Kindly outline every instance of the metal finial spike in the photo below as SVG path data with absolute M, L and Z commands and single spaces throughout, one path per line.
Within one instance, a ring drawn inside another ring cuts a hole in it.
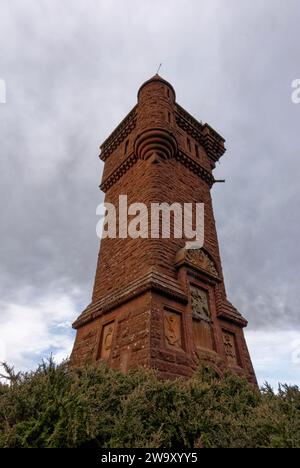
M 162 65 L 162 63 L 160 63 L 157 71 L 156 74 L 158 74 Z

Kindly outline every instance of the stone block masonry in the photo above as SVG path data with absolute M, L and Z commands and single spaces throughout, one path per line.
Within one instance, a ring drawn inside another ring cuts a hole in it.
M 212 367 L 220 377 L 227 368 L 240 375 L 245 375 L 251 382 L 257 383 L 244 336 L 243 329 L 248 323 L 235 307 L 227 300 L 211 196 L 211 189 L 214 183 L 213 169 L 225 151 L 224 139 L 208 125 L 197 121 L 177 103 L 174 88 L 157 74 L 141 86 L 138 93 L 138 103 L 101 146 L 101 158 L 105 164 L 100 188 L 105 192 L 105 201 L 118 206 L 119 195 L 127 195 L 129 203 L 143 203 L 150 208 L 151 203 L 205 203 L 205 237 L 203 249 L 186 250 L 186 239 L 172 236 L 168 238 L 103 238 L 101 243 L 91 303 L 82 313 L 73 325 L 77 332 L 71 359 L 72 365 L 77 366 L 89 361 L 105 361 L 112 367 L 127 372 L 130 368 L 138 366 L 156 368 L 162 378 L 190 377 L 200 364 Z

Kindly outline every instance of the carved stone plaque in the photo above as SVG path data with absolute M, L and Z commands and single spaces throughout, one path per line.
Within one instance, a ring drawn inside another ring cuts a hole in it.
M 110 322 L 112 323 L 107 324 L 103 327 L 102 334 L 100 357 L 101 359 L 108 360 L 110 356 L 111 351 L 112 343 L 114 328 L 114 322 Z
M 181 319 L 181 315 L 177 313 L 169 311 L 165 311 L 164 322 L 165 334 L 166 344 L 168 348 L 175 349 L 182 349 L 182 342 Z
M 213 349 L 213 345 L 211 328 L 210 324 L 202 320 L 201 321 L 193 319 L 193 332 L 195 344 L 197 349 L 208 349 L 212 350 Z
M 197 320 L 203 320 L 210 323 L 211 321 L 211 316 L 209 308 L 208 299 L 208 295 L 206 291 L 198 287 L 191 285 L 190 289 L 191 291 L 191 296 L 192 314 L 193 318 Z
M 225 331 L 223 331 L 223 340 L 225 351 L 226 356 L 229 364 L 236 365 L 238 365 L 238 362 L 236 349 L 235 338 L 233 334 Z

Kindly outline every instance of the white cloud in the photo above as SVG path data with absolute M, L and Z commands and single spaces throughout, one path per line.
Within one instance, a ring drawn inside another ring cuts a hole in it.
M 79 312 L 76 298 L 80 296 L 80 291 L 73 291 L 68 295 L 58 292 L 52 295 L 46 295 L 37 300 L 32 298 L 32 292 L 23 291 L 23 302 L 17 297 L 16 303 L 0 301 L 1 312 L 0 321 L 0 361 L 6 361 L 10 364 L 15 366 L 16 370 L 33 370 L 42 358 L 46 358 L 52 353 L 56 362 L 60 362 L 70 355 L 74 339 L 74 333 L 71 327 L 72 322 Z M 257 377 L 261 386 L 267 380 L 276 390 L 279 382 L 300 385 L 300 331 L 275 329 L 271 330 L 246 331 L 246 337 Z
M 279 382 L 282 383 L 296 384 L 300 386 L 300 363 L 299 359 L 300 351 L 300 331 L 275 329 L 275 330 L 246 331 L 246 336 L 254 367 L 260 384 L 262 384 L 267 380 L 275 389 Z
M 34 368 L 41 359 L 47 357 L 52 353 L 56 361 L 60 361 L 69 355 L 73 346 L 74 335 L 72 331 L 71 324 L 77 314 L 75 302 L 73 296 L 61 295 L 56 295 L 43 297 L 38 300 L 25 298 L 24 303 L 0 302 L 1 311 L 0 322 L 0 361 L 6 361 L 13 365 L 18 369 L 27 370 Z
M 58 360 L 70 353 L 73 339 L 70 323 L 80 311 L 69 291 L 74 284 L 80 286 L 82 306 L 86 305 L 93 279 L 98 246 L 95 209 L 101 197 L 97 190 L 101 173 L 97 158 L 98 146 L 135 103 L 138 86 L 155 72 L 159 63 L 163 62 L 162 74 L 175 85 L 179 102 L 198 118 L 207 121 L 227 138 L 228 153 L 217 170 L 216 177 L 229 181 L 214 188 L 213 196 L 227 289 L 230 299 L 249 320 L 249 325 L 260 331 L 248 331 L 247 336 L 259 380 L 300 382 L 297 345 L 300 333 L 285 330 L 286 324 L 298 326 L 300 302 L 298 280 L 300 254 L 299 245 L 299 185 L 294 177 L 299 171 L 299 107 L 290 103 L 291 81 L 298 76 L 298 51 L 294 41 L 298 35 L 299 1 L 257 0 L 246 2 L 215 0 L 169 0 L 137 1 L 52 0 L 44 2 L 12 0 L 1 6 L 0 48 L 1 52 L 1 76 L 6 80 L 9 96 L 0 113 L 1 142 L 0 153 L 0 238 L 0 359 L 6 359 L 18 368 L 33 368 L 38 360 L 52 350 Z M 62 293 L 51 294 L 58 289 L 47 286 L 55 280 L 67 279 Z M 33 285 L 36 291 L 30 297 L 22 290 Z M 270 322 L 278 331 L 267 331 Z

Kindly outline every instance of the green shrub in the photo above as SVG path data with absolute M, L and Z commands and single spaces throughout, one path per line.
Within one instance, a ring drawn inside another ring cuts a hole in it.
M 160 381 L 154 372 L 140 369 L 124 375 L 103 365 L 89 366 L 79 369 L 68 369 L 68 363 L 56 366 L 51 359 L 48 363 L 42 363 L 35 372 L 15 374 L 12 368 L 4 366 L 10 381 L 9 385 L 0 384 L 0 447 L 49 448 L 63 447 L 84 448 L 144 447 L 183 448 L 205 447 L 209 448 L 286 447 L 293 448 L 300 447 L 300 392 L 297 387 L 281 386 L 277 395 L 267 384 L 260 392 L 243 379 L 230 374 L 225 375 L 224 379 L 218 380 L 211 374 L 201 370 L 190 380 Z

